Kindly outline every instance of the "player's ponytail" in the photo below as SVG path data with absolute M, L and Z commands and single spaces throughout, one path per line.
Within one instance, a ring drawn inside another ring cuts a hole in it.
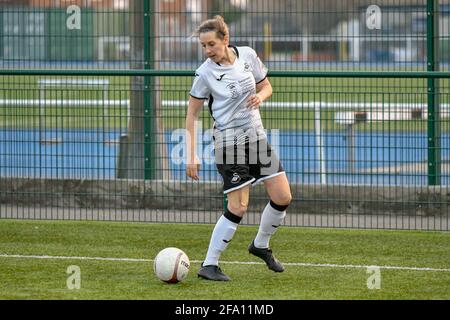
M 215 31 L 218 38 L 222 39 L 223 40 L 225 36 L 229 36 L 229 29 L 223 17 L 219 15 L 215 15 L 214 18 L 206 20 L 201 23 L 196 30 L 196 34 L 197 36 L 201 34 L 206 32 Z

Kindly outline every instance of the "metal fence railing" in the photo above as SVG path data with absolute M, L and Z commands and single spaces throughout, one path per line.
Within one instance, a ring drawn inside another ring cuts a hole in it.
M 368 1 L 197 1 L 97 1 L 91 6 L 85 1 L 74 1 L 70 8 L 50 1 L 37 0 L 0 4 L 0 218 L 73 219 L 213 223 L 224 207 L 220 178 L 215 168 L 210 129 L 213 123 L 206 107 L 201 117 L 198 152 L 202 162 L 200 183 L 193 183 L 184 174 L 184 127 L 187 103 L 194 70 L 204 59 L 196 37 L 190 37 L 199 21 L 217 14 L 223 15 L 229 24 L 233 44 L 252 46 L 269 68 L 269 77 L 274 90 L 273 96 L 260 107 L 270 142 L 280 156 L 291 184 L 293 198 L 286 224 L 300 226 L 449 230 L 448 190 L 450 183 L 450 91 L 448 57 L 450 5 L 445 1 L 379 1 L 376 7 Z M 249 212 L 243 223 L 256 224 L 267 199 L 261 186 L 253 189 Z
M 222 15 L 229 24 L 232 44 L 249 45 L 254 48 L 271 70 L 334 70 L 338 68 L 357 71 L 362 69 L 383 71 L 394 70 L 426 70 L 430 23 L 430 17 L 436 17 L 433 35 L 437 41 L 440 68 L 448 67 L 450 60 L 450 3 L 446 0 L 381 0 L 376 2 L 365 0 L 343 1 L 321 0 L 317 1 L 299 0 L 282 0 L 278 1 L 260 0 L 220 1 L 216 0 L 170 1 L 88 0 L 68 1 L 25 0 L 21 1 L 3 1 L 0 5 L 0 65 L 5 68 L 11 67 L 36 68 L 45 67 L 126 69 L 132 67 L 143 67 L 145 62 L 150 62 L 157 69 L 195 69 L 203 59 L 203 53 L 193 32 L 200 22 L 217 14 Z M 149 57 L 143 57 L 146 42 L 154 48 Z M 152 26 L 147 33 L 144 28 L 145 23 Z

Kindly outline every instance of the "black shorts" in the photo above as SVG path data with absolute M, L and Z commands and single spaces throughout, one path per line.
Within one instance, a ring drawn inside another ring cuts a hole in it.
M 223 189 L 225 194 L 241 188 L 250 184 L 254 185 L 265 180 L 284 173 L 284 169 L 280 161 L 275 153 L 266 139 L 262 139 L 255 142 L 248 142 L 241 145 L 237 145 L 215 150 L 215 158 L 217 168 L 223 179 L 224 184 Z

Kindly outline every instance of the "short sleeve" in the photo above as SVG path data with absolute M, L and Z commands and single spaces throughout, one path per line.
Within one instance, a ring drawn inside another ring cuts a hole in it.
M 254 50 L 252 50 L 253 70 L 252 72 L 255 79 L 256 83 L 258 83 L 264 80 L 267 76 L 268 70 L 267 68 L 259 58 Z
M 198 99 L 208 99 L 210 95 L 210 90 L 207 85 L 207 83 L 202 75 L 195 73 L 195 77 L 192 86 L 190 93 L 191 96 Z

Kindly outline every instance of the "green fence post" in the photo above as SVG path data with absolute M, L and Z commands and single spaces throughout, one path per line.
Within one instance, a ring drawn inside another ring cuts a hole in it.
M 428 119 L 428 185 L 440 185 L 440 180 L 440 124 L 439 85 L 439 79 L 427 78 L 427 85 Z M 439 53 L 438 47 L 439 39 L 439 0 L 427 0 L 427 71 L 439 71 L 439 61 L 438 57 Z
M 223 207 L 224 213 L 227 209 L 228 203 L 227 195 L 225 193 L 223 196 Z
M 154 95 L 153 88 L 154 77 L 150 76 L 145 76 L 144 79 L 144 179 L 153 179 L 155 176 L 155 139 L 154 135 L 155 121 Z M 154 44 L 153 42 L 155 38 L 151 36 L 154 25 L 153 17 L 154 11 L 154 1 L 144 1 L 144 68 L 146 70 L 150 70 L 154 69 L 154 61 L 153 56 Z

